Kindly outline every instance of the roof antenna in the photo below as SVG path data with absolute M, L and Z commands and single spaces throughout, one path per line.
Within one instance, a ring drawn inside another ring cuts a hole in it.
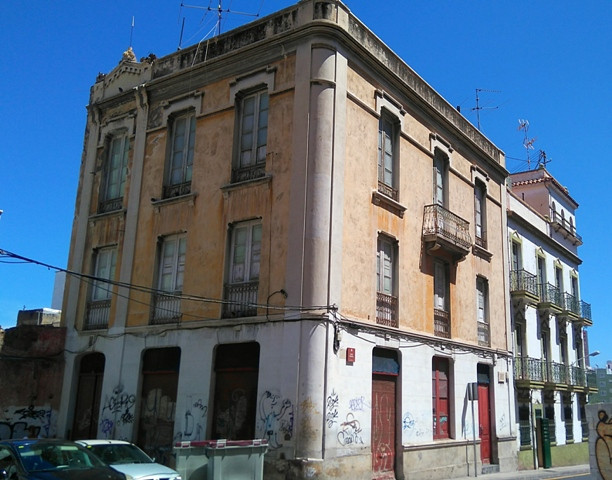
M 259 17 L 259 12 L 255 13 L 256 14 L 251 13 L 235 11 L 228 9 L 223 9 L 222 4 L 222 0 L 218 0 L 218 7 L 212 7 L 210 6 L 206 7 L 195 5 L 187 5 L 181 2 L 181 7 L 191 8 L 203 10 L 210 12 L 211 11 L 216 11 L 218 19 L 217 20 L 216 31 L 217 29 L 217 35 L 221 35 L 221 25 L 222 17 L 223 13 L 227 13 L 243 15 L 248 16 Z M 261 5 L 260 8 L 261 11 Z
M 527 165 L 529 171 L 530 169 L 530 150 L 535 150 L 533 145 L 538 137 L 529 138 L 528 135 L 529 125 L 529 121 L 525 119 L 518 119 L 519 124 L 518 131 L 524 131 L 524 135 L 523 146 L 525 147 L 527 156 Z M 544 157 L 545 159 L 545 152 Z
M 546 169 L 546 165 L 552 161 L 552 159 L 548 158 L 545 151 L 540 149 L 538 159 L 537 166 L 541 166 Z
M 130 34 L 130 38 L 129 47 L 131 48 L 133 45 L 132 40 L 133 42 L 133 34 L 135 22 L 134 21 L 134 16 L 132 16 L 131 29 Z
M 476 111 L 477 119 L 477 127 L 479 131 L 481 130 L 480 117 L 480 110 L 487 109 L 498 109 L 499 107 L 500 106 L 490 107 L 481 107 L 479 103 L 479 92 L 483 92 L 501 93 L 501 91 L 497 90 L 491 90 L 476 88 L 476 106 L 470 110 L 475 111 Z

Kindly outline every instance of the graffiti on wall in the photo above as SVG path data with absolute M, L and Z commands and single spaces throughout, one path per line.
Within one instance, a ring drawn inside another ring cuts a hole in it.
M 184 415 L 183 426 L 183 430 L 176 433 L 173 441 L 200 441 L 204 439 L 205 435 L 206 416 L 208 412 L 208 406 L 204 404 L 203 400 L 200 398 L 193 402 L 193 395 L 189 395 L 188 407 L 187 408 Z
M 334 389 L 331 393 L 327 398 L 326 403 L 326 422 L 329 429 L 338 421 L 338 412 L 339 398 L 337 392 L 336 394 Z
M 281 395 L 276 394 L 269 391 L 265 391 L 260 398 L 259 407 L 259 418 L 263 425 L 263 431 L 265 436 L 268 440 L 268 444 L 270 448 L 274 449 L 282 447 L 284 441 L 290 441 L 293 435 L 294 419 L 294 410 L 292 402 L 288 398 L 282 399 Z
M 361 436 L 362 428 L 361 430 L 360 422 L 354 417 L 353 413 L 348 413 L 344 422 L 340 424 L 338 433 L 337 435 L 338 443 L 343 446 L 358 444 L 362 444 L 364 443 Z
M 99 424 L 100 430 L 106 438 L 114 438 L 114 431 L 115 427 L 134 423 L 134 408 L 136 401 L 135 395 L 123 392 L 123 386 L 119 385 L 113 389 L 112 395 L 106 397 L 103 404 L 101 412 L 101 418 Z
M 30 437 L 40 437 L 47 438 L 53 436 L 55 433 L 52 428 L 52 410 L 48 407 L 42 407 L 31 405 L 27 407 L 17 407 L 7 408 L 0 412 L 0 440 Z
M 612 480 L 612 418 L 610 418 L 605 410 L 600 410 L 598 413 L 598 422 L 596 427 L 597 437 L 595 444 L 595 455 L 599 472 L 604 480 Z

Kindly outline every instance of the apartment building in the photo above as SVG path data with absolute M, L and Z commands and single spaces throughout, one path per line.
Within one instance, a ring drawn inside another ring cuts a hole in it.
M 265 478 L 452 478 L 489 470 L 514 471 L 517 458 L 508 279 L 505 155 L 338 1 L 303 0 L 293 6 L 202 43 L 165 56 L 140 59 L 129 49 L 114 70 L 98 77 L 91 90 L 68 268 L 86 275 L 67 279 L 63 308 L 67 337 L 67 362 L 58 430 L 70 438 L 122 438 L 134 441 L 162 462 L 172 465 L 175 443 L 210 439 L 267 439 Z
M 583 241 L 577 232 L 576 211 L 578 204 L 569 193 L 544 167 L 510 175 L 510 187 L 508 197 L 508 226 L 510 249 L 510 282 L 512 317 L 514 336 L 516 401 L 520 428 L 519 443 L 521 466 L 542 466 L 547 460 L 543 458 L 542 429 L 546 430 L 552 447 L 550 462 L 554 465 L 588 462 L 588 427 L 585 411 L 588 395 L 597 387 L 587 369 L 589 353 L 586 348 L 586 327 L 592 325 L 591 306 L 581 298 L 578 267 L 581 263 L 577 250 Z

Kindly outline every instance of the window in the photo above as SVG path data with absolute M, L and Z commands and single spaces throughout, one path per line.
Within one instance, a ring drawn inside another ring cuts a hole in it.
M 486 346 L 490 345 L 489 313 L 488 300 L 488 282 L 485 278 L 478 276 L 476 280 L 477 314 L 478 338 L 479 345 Z
M 562 267 L 555 266 L 555 285 L 560 292 L 564 291 L 563 290 L 563 272 Z
M 448 265 L 440 261 L 434 261 L 434 334 L 441 337 L 450 338 L 450 317 L 449 292 L 450 288 L 449 281 Z
M 475 185 L 475 241 L 477 245 L 483 248 L 487 248 L 486 221 L 486 205 L 485 201 L 486 197 L 486 186 L 478 180 Z
M 433 420 L 433 439 L 439 439 L 450 438 L 450 387 L 450 369 L 449 360 L 445 358 L 433 357 L 432 364 L 432 398 Z
M 86 328 L 105 328 L 108 326 L 112 292 L 112 287 L 111 283 L 115 277 L 117 251 L 115 247 L 109 247 L 97 250 L 94 260 L 95 264 L 94 271 L 94 278 L 91 288 L 91 292 L 87 310 Z
M 398 318 L 396 278 L 396 273 L 397 243 L 389 238 L 384 236 L 379 236 L 377 246 L 377 323 L 389 326 L 398 327 L 399 325 Z
M 182 234 L 165 237 L 162 241 L 159 250 L 159 256 L 157 286 L 157 291 L 154 295 L 154 307 L 152 311 L 152 316 L 151 323 L 165 323 L 180 319 L 180 297 L 183 287 L 183 281 L 185 265 L 186 247 L 186 236 Z
M 127 169 L 129 148 L 130 144 L 128 136 L 124 134 L 110 137 L 108 144 L 108 154 L 105 166 L 103 179 L 101 196 L 99 204 L 99 212 L 102 213 L 121 209 L 123 205 L 123 198 L 127 174 Z
M 383 113 L 380 118 L 379 125 L 378 156 L 378 190 L 385 195 L 398 201 L 397 168 L 398 163 L 397 158 L 397 134 L 398 128 L 390 115 Z
M 238 317 L 256 315 L 257 293 L 259 285 L 260 260 L 261 254 L 262 226 L 260 221 L 238 223 L 231 231 L 230 251 L 228 277 L 228 281 L 225 286 L 225 302 L 224 317 Z
M 188 113 L 176 117 L 172 120 L 171 127 L 171 142 L 169 148 L 166 176 L 163 194 L 164 199 L 188 194 L 191 190 L 191 186 L 193 163 L 196 126 L 195 113 Z
M 546 273 L 545 258 L 538 255 L 537 258 L 537 278 L 538 288 L 540 292 L 540 298 L 544 303 L 548 297 L 546 285 Z
M 236 182 L 248 180 L 264 176 L 267 150 L 268 110 L 269 96 L 267 90 L 244 96 L 240 101 L 238 109 L 238 156 L 233 173 L 233 181 Z
M 519 271 L 522 267 L 521 251 L 521 247 L 518 242 L 512 241 L 511 244 L 511 267 L 512 271 Z
M 558 322 L 559 336 L 560 358 L 560 362 L 565 365 L 569 365 L 568 356 L 568 338 L 566 329 L 563 321 Z
M 434 204 L 447 208 L 447 188 L 446 184 L 447 182 L 446 178 L 447 174 L 447 160 L 443 154 L 441 154 L 439 150 L 436 150 L 434 157 Z

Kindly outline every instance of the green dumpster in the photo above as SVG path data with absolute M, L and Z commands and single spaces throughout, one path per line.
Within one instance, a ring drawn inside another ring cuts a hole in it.
M 174 450 L 176 457 L 176 469 L 181 475 L 183 480 L 263 480 L 263 459 L 268 447 L 267 440 L 257 440 L 213 440 L 194 442 L 180 442 L 175 445 Z
M 545 418 L 537 418 L 537 422 L 538 442 L 540 449 L 540 460 L 542 468 L 551 468 L 552 464 L 551 459 L 551 442 L 549 426 L 549 419 Z

